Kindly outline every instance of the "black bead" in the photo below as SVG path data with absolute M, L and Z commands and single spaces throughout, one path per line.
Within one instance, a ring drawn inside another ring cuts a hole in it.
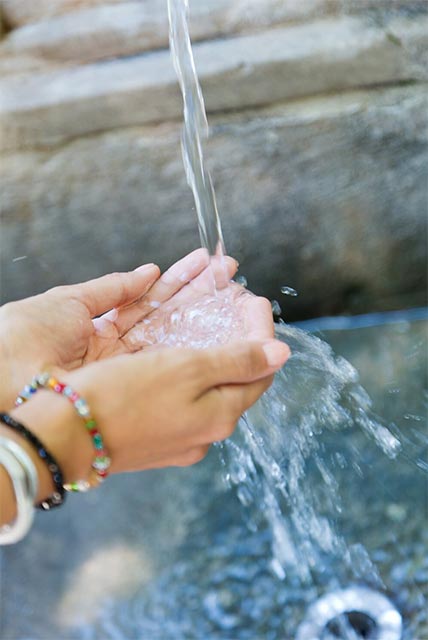
M 49 452 L 35 434 L 34 434 L 22 424 L 18 422 L 8 414 L 0 412 L 0 421 L 4 424 L 17 432 L 25 438 L 35 449 L 42 460 L 47 463 L 48 468 L 51 474 L 53 483 L 55 487 L 54 493 L 52 496 L 36 506 L 40 509 L 46 511 L 63 504 L 65 497 L 65 490 L 63 486 L 64 482 L 62 472 L 54 457 Z

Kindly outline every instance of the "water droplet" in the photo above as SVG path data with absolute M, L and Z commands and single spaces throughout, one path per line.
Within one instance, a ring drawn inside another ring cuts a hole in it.
M 288 286 L 282 286 L 281 288 L 281 292 L 282 294 L 294 297 L 296 297 L 298 296 L 298 292 L 293 288 Z
M 272 300 L 271 304 L 272 306 L 272 311 L 274 316 L 279 316 L 282 314 L 282 310 L 280 305 L 278 301 L 276 300 Z
M 248 282 L 245 276 L 241 275 L 240 275 L 235 278 L 235 282 L 241 286 L 245 288 L 247 288 L 248 284 Z

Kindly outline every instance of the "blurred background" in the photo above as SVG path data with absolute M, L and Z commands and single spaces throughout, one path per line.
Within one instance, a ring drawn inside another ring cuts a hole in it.
M 215 183 L 227 250 L 237 258 L 252 290 L 281 302 L 284 319 L 296 321 L 321 316 L 407 309 L 426 305 L 428 176 L 428 0 L 189 0 L 195 55 L 212 130 L 205 154 Z M 378 317 L 303 321 L 360 370 L 362 383 L 373 397 L 373 408 L 401 439 L 404 453 L 392 461 L 356 429 L 339 432 L 314 428 L 327 471 L 320 488 L 337 479 L 339 529 L 357 552 L 352 570 L 328 556 L 309 586 L 290 577 L 280 582 L 269 568 L 273 530 L 261 518 L 264 507 L 256 504 L 240 511 L 239 490 L 224 482 L 216 449 L 201 466 L 114 477 L 98 491 L 71 498 L 67 508 L 38 518 L 27 540 L 0 553 L 0 636 L 9 640 L 127 640 L 131 638 L 290 640 L 318 595 L 358 582 L 371 585 L 366 559 L 371 557 L 383 580 L 382 588 L 403 616 L 403 640 L 428 638 L 426 591 L 428 581 L 426 451 L 426 310 Z M 169 53 L 166 0 L 0 0 L 0 284 L 1 302 L 153 261 L 164 268 L 199 244 L 194 203 L 184 175 L 180 146 L 182 102 Z M 320 478 L 308 464 L 308 488 L 318 495 Z M 309 375 L 302 388 L 309 399 L 315 382 Z M 299 297 L 281 296 L 283 286 L 296 288 Z M 284 443 L 294 433 L 283 423 Z M 228 469 L 240 474 L 239 458 Z
M 285 319 L 294 320 L 323 315 L 406 308 L 426 304 L 426 275 L 428 179 L 428 2 L 423 0 L 195 0 L 190 2 L 195 55 L 204 93 L 212 135 L 205 152 L 215 184 L 228 252 L 237 258 L 252 290 L 282 301 Z M 0 0 L 1 302 L 37 293 L 57 284 L 75 282 L 154 261 L 164 268 L 199 244 L 193 200 L 185 179 L 180 153 L 181 100 L 168 49 L 166 0 Z M 280 288 L 285 285 L 296 288 L 300 296 L 281 300 Z

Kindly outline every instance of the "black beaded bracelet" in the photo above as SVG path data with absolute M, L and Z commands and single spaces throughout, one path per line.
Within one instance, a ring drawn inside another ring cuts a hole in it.
M 48 451 L 38 437 L 33 434 L 28 428 L 18 422 L 7 413 L 0 412 L 0 421 L 6 426 L 12 429 L 18 433 L 27 441 L 32 445 L 37 452 L 38 456 L 46 463 L 51 475 L 55 490 L 51 496 L 37 505 L 36 507 L 45 511 L 61 506 L 65 499 L 65 490 L 63 486 L 64 482 L 62 472 L 54 457 Z

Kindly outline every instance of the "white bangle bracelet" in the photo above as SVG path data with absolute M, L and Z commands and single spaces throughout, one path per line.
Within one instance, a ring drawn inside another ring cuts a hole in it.
M 3 466 L 10 477 L 14 489 L 17 508 L 17 518 L 11 523 L 0 527 L 0 545 L 12 544 L 21 540 L 27 533 L 32 525 L 34 514 L 34 502 L 37 495 L 38 485 L 38 478 L 35 466 L 30 457 L 20 445 L 11 439 L 0 436 L 0 465 Z

